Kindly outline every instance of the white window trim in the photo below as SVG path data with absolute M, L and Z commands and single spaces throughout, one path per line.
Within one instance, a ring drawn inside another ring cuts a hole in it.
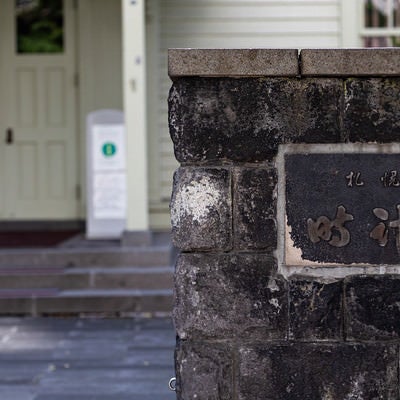
M 362 38 L 363 24 L 362 26 L 363 10 L 362 8 L 363 4 L 363 0 L 341 0 L 341 12 L 342 30 L 341 28 L 342 35 L 341 42 L 341 46 L 346 48 L 357 47 L 362 47 Z
M 358 27 L 360 44 L 361 46 L 363 42 L 363 38 L 374 37 L 381 37 L 400 36 L 400 27 L 393 27 L 393 15 L 389 13 L 388 20 L 388 27 L 384 27 L 370 28 L 364 26 L 364 0 L 355 0 L 354 4 L 357 3 L 358 8 L 357 12 L 358 16 Z M 389 0 L 388 7 L 392 9 L 393 0 Z M 341 3 L 346 5 L 346 0 Z

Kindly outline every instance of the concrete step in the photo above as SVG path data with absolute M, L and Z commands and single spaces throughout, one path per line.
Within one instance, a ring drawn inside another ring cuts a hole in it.
M 0 265 L 8 267 L 15 266 L 24 266 L 29 265 L 37 267 L 47 266 L 58 267 L 87 266 L 98 266 L 98 265 L 111 267 L 116 266 L 166 266 L 171 265 L 171 245 L 156 245 L 158 246 L 134 247 L 119 247 L 115 246 L 106 248 L 56 248 L 34 249 L 9 249 L 0 251 Z
M 149 267 L 87 267 L 83 268 L 73 267 L 69 268 L 57 267 L 40 267 L 26 266 L 24 267 L 0 267 L 0 296 L 1 294 L 1 289 L 12 289 L 16 290 L 33 289 L 55 288 L 59 290 L 78 289 L 149 289 L 153 290 L 164 289 L 170 289 L 173 285 L 173 267 L 169 266 Z
M 29 314 L 36 315 L 60 313 L 109 313 L 170 311 L 172 307 L 173 268 L 172 263 L 173 253 L 169 235 L 154 235 L 152 245 L 134 246 L 123 246 L 117 241 L 90 241 L 78 236 L 58 247 L 35 249 L 0 249 L 0 315 L 11 314 Z
M 173 296 L 172 289 L 146 290 L 100 290 L 96 289 L 90 290 L 72 290 L 58 291 L 55 289 L 38 289 L 14 291 L 13 297 L 9 297 L 12 291 L 2 289 L 0 292 L 0 315 L 13 315 L 17 314 L 32 315 L 67 313 L 122 313 L 145 312 L 170 312 L 172 309 Z

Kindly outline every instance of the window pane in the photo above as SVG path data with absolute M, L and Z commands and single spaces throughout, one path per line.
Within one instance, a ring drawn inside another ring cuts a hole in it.
M 388 9 L 387 5 L 387 0 L 365 0 L 365 27 L 369 28 L 386 27 L 388 26 L 387 9 Z
M 15 0 L 17 40 L 17 53 L 61 53 L 64 49 L 64 29 L 63 6 L 63 0 Z

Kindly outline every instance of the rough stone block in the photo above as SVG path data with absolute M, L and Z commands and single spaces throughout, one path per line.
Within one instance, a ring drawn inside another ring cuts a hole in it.
M 236 76 L 299 76 L 298 49 L 170 49 L 168 52 L 168 72 L 170 77 L 191 76 Z
M 378 276 L 355 276 L 347 278 L 345 282 L 345 290 L 347 338 L 358 340 L 375 340 L 400 339 L 400 276 L 380 275 Z
M 181 78 L 174 83 L 171 89 L 169 99 L 169 119 L 170 133 L 174 144 L 176 157 L 180 163 L 225 160 L 244 162 L 259 162 L 273 159 L 280 143 L 334 143 L 340 141 L 340 107 L 343 90 L 342 82 L 338 79 L 309 79 L 257 78 L 251 79 Z
M 177 400 L 233 400 L 233 352 L 227 344 L 202 342 L 191 342 L 179 341 L 175 352 L 177 387 Z
M 342 400 L 346 399 L 363 400 L 398 400 L 398 350 L 396 345 L 368 344 L 316 344 L 294 343 L 292 344 L 267 344 L 256 347 L 242 347 L 239 351 L 239 400 L 310 400 L 323 399 Z
M 287 283 L 274 276 L 276 267 L 274 258 L 268 254 L 253 254 L 182 254 L 178 259 L 175 277 L 175 306 L 173 314 L 178 335 L 181 339 L 192 338 L 218 338 L 223 339 L 236 337 L 247 338 L 250 333 L 252 339 L 287 338 Z
M 276 194 L 275 190 L 277 181 L 275 170 L 248 168 L 238 168 L 234 170 L 234 243 L 236 248 L 241 249 L 267 249 L 272 250 L 276 248 L 277 237 L 276 220 Z
M 174 186 L 171 204 L 172 238 L 174 246 L 182 250 L 206 250 L 210 249 L 223 250 L 229 250 L 232 246 L 232 211 L 231 188 L 231 176 L 230 171 L 226 169 L 204 168 L 192 168 L 188 167 L 178 169 L 174 176 Z
M 400 49 L 396 48 L 375 49 L 370 48 L 366 49 L 307 49 L 301 50 L 301 76 L 377 76 L 381 75 L 386 76 L 395 75 L 400 76 Z
M 293 124 L 295 120 L 295 113 L 293 109 L 293 88 L 290 80 L 282 79 L 250 79 L 183 78 L 176 81 L 171 88 L 169 99 L 169 120 L 170 132 L 175 148 L 175 155 L 179 162 L 191 162 L 221 160 L 226 159 L 236 161 L 243 161 L 254 162 L 272 159 L 285 135 L 295 134 L 296 130 Z
M 296 88 L 296 111 L 295 115 L 297 130 L 297 134 L 293 136 L 288 135 L 286 139 L 286 143 L 336 143 L 341 141 L 341 127 L 340 116 L 343 93 L 343 82 L 339 79 L 309 79 L 298 80 Z
M 312 341 L 313 340 L 340 340 L 342 336 L 341 322 L 342 318 L 342 301 L 343 281 L 329 282 L 320 282 L 306 278 L 298 277 L 290 279 L 289 286 L 289 336 L 291 339 Z
M 351 142 L 374 142 L 383 143 L 399 141 L 400 137 L 400 78 L 382 79 L 377 78 L 375 79 L 350 79 L 345 82 L 345 102 L 344 127 L 346 135 Z

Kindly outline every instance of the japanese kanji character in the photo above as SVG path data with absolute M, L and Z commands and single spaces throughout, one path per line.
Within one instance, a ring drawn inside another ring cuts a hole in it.
M 359 186 L 364 186 L 364 182 L 361 179 L 361 174 L 360 172 L 356 172 L 350 171 L 349 175 L 345 176 L 348 181 L 347 185 L 348 187 Z
M 397 229 L 396 240 L 396 245 L 399 250 L 400 248 L 400 209 L 400 205 L 397 205 L 397 207 L 398 219 L 390 222 L 389 225 L 392 228 Z
M 398 215 L 398 219 L 393 221 L 387 222 L 389 215 L 388 211 L 382 208 L 377 208 L 373 209 L 373 213 L 374 213 L 376 217 L 385 222 L 379 222 L 373 229 L 370 233 L 370 238 L 377 240 L 380 246 L 385 247 L 388 242 L 389 228 L 397 229 L 396 238 L 396 245 L 400 250 L 400 204 L 396 206 Z
M 369 237 L 377 241 L 378 241 L 379 246 L 384 247 L 385 247 L 388 241 L 388 230 L 387 225 L 383 222 L 379 222 L 370 233 Z M 373 211 L 374 215 L 382 221 L 387 221 L 389 217 L 389 215 L 388 211 L 382 208 L 374 208 Z
M 399 187 L 400 185 L 400 181 L 398 177 L 398 172 L 397 170 L 393 170 L 389 172 L 387 170 L 385 173 L 380 179 L 384 187 Z
M 335 219 L 332 222 L 327 216 L 321 216 L 315 221 L 310 218 L 307 221 L 309 238 L 313 243 L 317 243 L 321 240 L 328 241 L 331 246 L 338 247 L 345 247 L 350 241 L 350 233 L 344 226 L 345 223 L 354 219 L 354 218 L 351 214 L 347 214 L 344 206 L 338 206 Z

